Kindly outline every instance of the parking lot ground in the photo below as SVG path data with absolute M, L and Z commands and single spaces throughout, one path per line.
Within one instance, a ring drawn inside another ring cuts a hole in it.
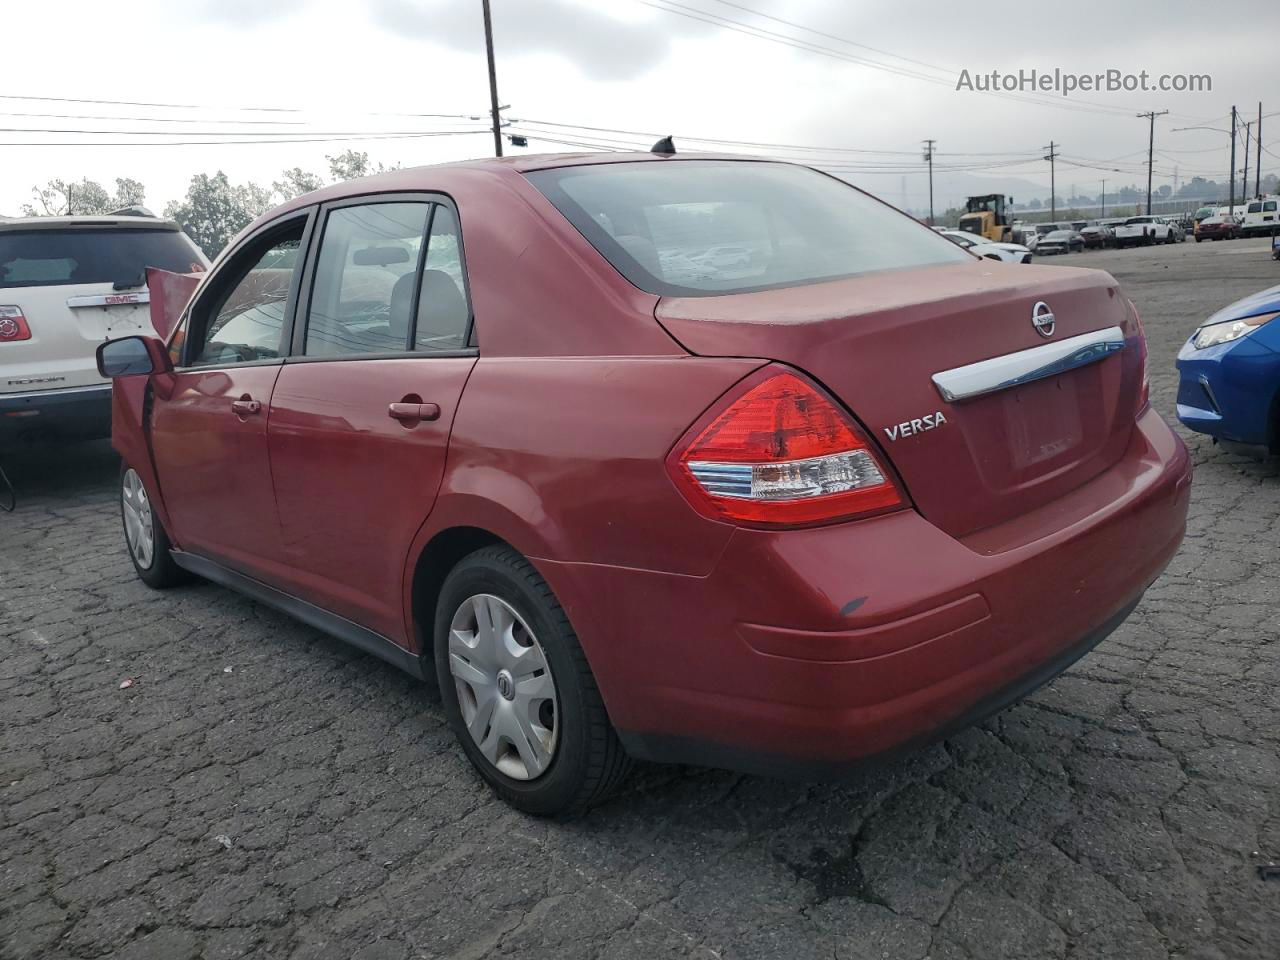
M 385 665 L 212 584 L 154 593 L 137 581 L 124 553 L 113 486 L 118 465 L 102 443 L 5 459 L 18 488 L 18 512 L 0 516 L 0 958 L 265 958 L 393 960 L 412 958 L 880 958 L 1273 959 L 1280 955 L 1280 882 L 1261 880 L 1258 866 L 1280 860 L 1280 470 L 1227 454 L 1188 434 L 1197 469 L 1188 537 L 1180 554 L 1125 626 L 1057 681 L 975 729 L 841 786 L 785 783 L 712 771 L 645 767 L 616 799 L 574 824 L 527 819 L 492 799 L 455 747 L 431 692 Z M 1051 262 L 1112 270 L 1141 309 L 1150 341 L 1153 402 L 1172 418 L 1175 351 L 1200 319 L 1239 296 L 1280 282 L 1280 268 L 1259 240 L 1070 255 Z

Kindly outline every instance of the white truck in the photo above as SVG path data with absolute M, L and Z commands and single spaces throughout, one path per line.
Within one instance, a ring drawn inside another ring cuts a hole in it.
M 1145 215 L 1132 217 L 1114 227 L 1116 246 L 1120 247 L 1158 243 L 1176 243 L 1176 236 L 1173 226 L 1158 216 Z
M 1251 236 L 1272 235 L 1280 231 L 1280 196 L 1265 196 L 1249 202 L 1245 208 L 1242 234 L 1247 237 Z
M 110 434 L 110 383 L 100 377 L 95 366 L 95 350 L 102 341 L 152 331 L 145 270 L 149 265 L 182 274 L 207 270 L 208 260 L 175 223 L 148 215 L 0 218 L 0 447 L 37 437 L 93 438 Z

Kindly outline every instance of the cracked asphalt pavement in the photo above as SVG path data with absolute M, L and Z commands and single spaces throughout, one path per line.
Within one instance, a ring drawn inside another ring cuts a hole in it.
M 1260 958 L 1280 957 L 1280 881 L 1261 880 L 1259 867 L 1280 860 L 1280 468 L 1252 463 L 1185 433 L 1197 463 L 1188 537 L 1180 554 L 1125 626 L 1057 681 L 975 729 L 841 786 L 785 783 L 706 770 L 644 767 L 611 802 L 574 824 L 552 824 L 517 815 L 489 795 L 455 746 L 432 692 L 389 667 L 226 590 L 206 583 L 157 594 L 136 580 L 122 545 L 112 452 L 100 443 L 4 458 L 18 489 L 18 510 L 0 521 L 0 958 L 259 958 L 392 960 L 489 957 L 952 958 Z M 1060 262 L 1111 269 L 1140 308 L 1150 337 L 1153 402 L 1172 419 L 1177 347 L 1211 310 L 1280 280 L 1262 240 L 1072 255 Z

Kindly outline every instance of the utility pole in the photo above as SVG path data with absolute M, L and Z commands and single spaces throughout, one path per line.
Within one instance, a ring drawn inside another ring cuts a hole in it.
M 1043 158 L 1051 163 L 1051 221 L 1056 221 L 1056 184 L 1055 161 L 1058 154 L 1055 148 L 1057 145 L 1053 141 L 1046 147 L 1048 154 Z
M 1262 197 L 1260 184 L 1261 178 L 1262 127 L 1262 105 L 1259 101 L 1256 136 L 1257 148 L 1255 175 L 1255 194 L 1258 198 Z
M 934 227 L 934 205 L 933 182 L 933 164 L 934 146 L 936 142 L 933 138 L 922 141 L 925 145 L 923 154 L 923 158 L 928 164 L 929 190 L 929 225 Z
M 1101 182 L 1102 189 L 1101 198 L 1101 210 L 1100 219 L 1105 219 L 1105 188 L 1106 180 L 1104 177 Z
M 1242 203 L 1247 200 L 1248 171 L 1249 155 L 1250 129 L 1252 126 L 1252 122 L 1246 122 L 1243 124 L 1245 129 L 1244 142 L 1244 165 L 1242 185 Z
M 1148 180 L 1146 214 L 1151 216 L 1152 178 L 1154 135 L 1154 121 L 1157 116 L 1166 115 L 1168 110 L 1158 112 L 1152 111 L 1138 114 L 1138 118 L 1148 118 L 1150 122 L 1149 139 L 1148 172 Z
M 1236 154 L 1236 123 L 1237 111 L 1234 104 L 1231 109 L 1231 153 L 1229 173 L 1229 213 L 1234 216 L 1234 200 L 1235 198 L 1234 185 Z
M 490 0 L 482 0 L 483 18 L 485 35 L 491 103 L 492 129 L 494 141 L 495 156 L 503 157 L 499 103 L 497 88 L 492 27 L 490 7 Z

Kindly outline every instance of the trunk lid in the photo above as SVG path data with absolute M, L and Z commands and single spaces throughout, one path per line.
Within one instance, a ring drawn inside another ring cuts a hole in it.
M 1042 507 L 1105 470 L 1123 456 L 1139 409 L 1144 360 L 1136 318 L 1112 277 L 1101 271 L 986 262 L 878 273 L 831 282 L 727 296 L 663 298 L 655 309 L 658 321 L 689 351 L 697 355 L 757 357 L 781 361 L 807 372 L 847 405 L 879 443 L 924 517 L 953 536 L 962 537 Z M 1118 326 L 1125 348 L 1076 368 L 967 399 L 947 402 L 932 379 L 935 374 Z M 1043 337 L 1031 320 L 1034 306 L 1045 301 L 1056 319 L 1052 337 Z

